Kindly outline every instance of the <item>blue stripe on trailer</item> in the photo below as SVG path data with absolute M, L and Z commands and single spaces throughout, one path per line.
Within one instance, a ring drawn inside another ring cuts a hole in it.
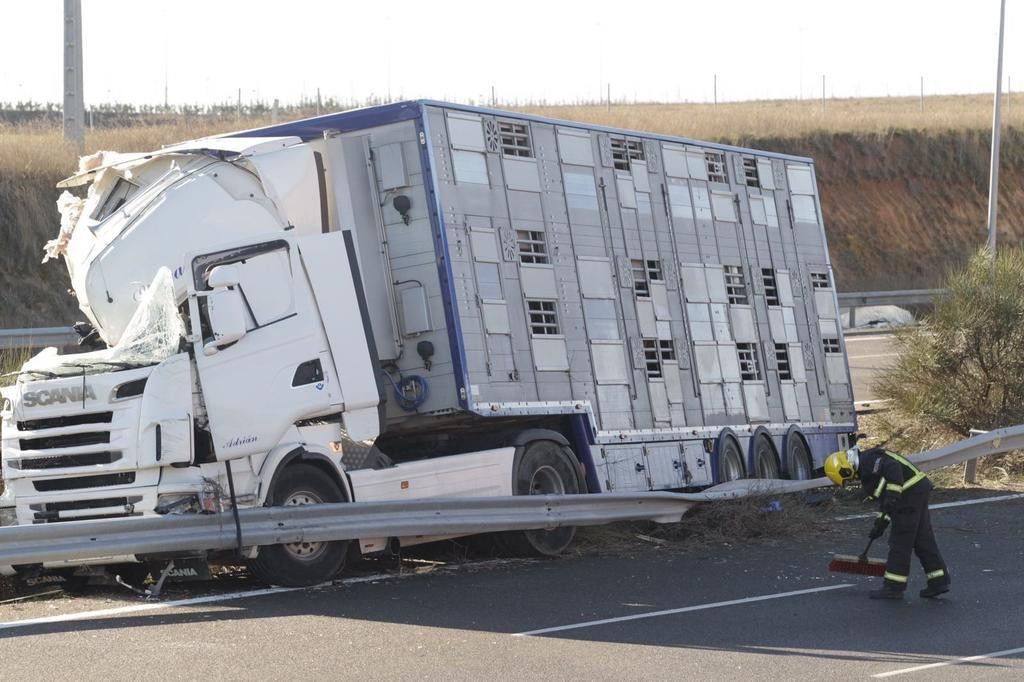
M 331 130 L 343 133 L 419 118 L 423 106 L 417 101 L 406 101 L 393 104 L 362 108 L 284 123 L 227 134 L 222 137 L 277 137 L 292 136 L 307 140 L 321 137 L 325 131 Z
M 458 314 L 453 274 L 449 253 L 444 217 L 440 203 L 440 192 L 437 184 L 429 123 L 426 108 L 422 107 L 415 123 L 419 141 L 421 164 L 424 176 L 424 187 L 428 194 L 429 211 L 441 292 L 442 301 L 445 312 L 451 357 L 459 404 L 464 409 L 469 410 L 472 402 L 467 362 L 461 327 L 461 322 Z

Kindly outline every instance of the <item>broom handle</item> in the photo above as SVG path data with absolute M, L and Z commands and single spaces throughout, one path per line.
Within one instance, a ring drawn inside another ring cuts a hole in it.
M 872 545 L 876 538 L 869 538 L 868 543 L 863 552 L 858 557 L 859 562 L 863 563 L 867 563 L 867 555 Z

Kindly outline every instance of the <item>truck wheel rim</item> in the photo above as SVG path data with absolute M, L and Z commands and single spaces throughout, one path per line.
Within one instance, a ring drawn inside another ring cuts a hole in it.
M 725 476 L 725 481 L 739 480 L 744 477 L 738 455 L 730 448 L 724 452 Z
M 321 542 L 311 542 L 302 541 L 283 545 L 292 557 L 301 561 L 313 561 L 326 551 L 327 543 Z M 293 493 L 285 502 L 283 506 L 297 506 L 322 503 L 318 495 L 307 491 L 298 491 Z
M 536 469 L 531 477 L 530 484 L 530 495 L 545 494 L 565 494 L 565 487 L 562 478 L 554 468 L 548 465 L 544 465 Z

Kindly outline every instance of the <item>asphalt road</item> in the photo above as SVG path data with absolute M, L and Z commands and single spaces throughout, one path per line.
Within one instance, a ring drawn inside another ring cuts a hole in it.
M 246 679 L 298 677 L 430 679 L 533 678 L 584 679 L 829 679 L 862 679 L 937 664 L 941 666 L 895 675 L 934 679 L 1019 679 L 1024 672 L 1024 585 L 1019 572 L 1024 555 L 1020 527 L 1024 497 L 1013 500 L 935 510 L 933 520 L 954 578 L 954 591 L 939 601 L 921 600 L 915 594 L 924 581 L 917 566 L 904 602 L 872 602 L 866 595 L 878 579 L 827 574 L 825 567 L 833 550 L 857 551 L 869 519 L 837 521 L 832 531 L 782 540 L 708 545 L 692 541 L 609 543 L 593 530 L 574 556 L 557 560 L 467 563 L 392 577 L 367 577 L 320 589 L 268 593 L 223 601 L 150 605 L 135 598 L 108 594 L 107 613 L 78 613 L 79 620 L 60 620 L 81 609 L 81 599 L 0 607 L 0 637 L 0 678 L 126 679 L 135 677 Z M 949 665 L 954 659 L 1021 648 L 1012 654 Z M 30 624 L 24 618 L 53 617 L 58 622 Z
M 873 402 L 875 398 L 872 387 L 874 380 L 896 357 L 892 335 L 883 331 L 875 332 L 863 332 L 847 333 L 845 338 L 849 363 L 853 384 L 854 400 L 858 403 Z

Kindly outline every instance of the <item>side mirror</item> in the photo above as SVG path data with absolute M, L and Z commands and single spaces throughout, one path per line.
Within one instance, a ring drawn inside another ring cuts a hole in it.
M 210 326 L 214 339 L 204 345 L 204 353 L 208 356 L 216 354 L 221 348 L 242 338 L 247 333 L 247 323 L 245 309 L 240 290 L 223 287 L 216 289 L 206 297 L 207 308 Z M 218 268 L 211 272 L 211 281 L 215 272 Z

